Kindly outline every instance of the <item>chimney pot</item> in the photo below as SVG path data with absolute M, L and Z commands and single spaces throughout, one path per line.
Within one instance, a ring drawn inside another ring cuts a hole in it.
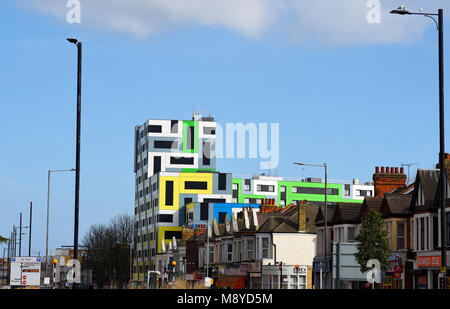
M 385 173 L 385 167 L 381 167 L 381 173 Z
M 404 174 L 404 169 L 402 166 L 400 169 L 400 173 L 403 174 Z
M 379 167 L 377 167 L 379 166 L 375 167 L 375 171 L 378 175 L 379 171 Z
M 399 172 L 399 168 L 397 167 L 395 167 L 395 174 L 398 174 Z

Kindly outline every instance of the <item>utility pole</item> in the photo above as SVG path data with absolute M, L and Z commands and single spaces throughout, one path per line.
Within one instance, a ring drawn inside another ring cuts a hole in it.
M 444 38 L 443 21 L 444 23 L 443 9 L 438 9 L 438 13 L 426 13 L 422 11 L 418 13 L 408 11 L 405 6 L 401 6 L 397 9 L 391 11 L 392 14 L 407 15 L 420 15 L 432 19 L 436 24 L 438 32 L 438 53 L 439 75 L 439 131 L 440 149 L 439 156 L 440 174 L 439 178 L 440 190 L 439 194 L 440 206 L 441 254 L 441 265 L 439 277 L 440 287 L 442 289 L 447 289 L 447 263 L 446 248 L 447 244 L 446 237 L 446 215 L 445 211 L 446 207 L 446 192 L 448 180 L 445 174 L 445 139 L 444 120 L 445 116 L 444 111 L 444 42 Z
M 80 42 L 76 39 L 72 38 L 68 38 L 67 41 L 77 46 L 77 110 L 76 133 L 76 162 L 75 171 L 76 175 L 75 180 L 75 202 L 74 225 L 74 254 L 73 256 L 74 260 L 78 260 L 78 243 L 79 221 L 79 201 L 80 179 L 80 151 L 81 129 L 81 92 L 82 70 L 82 42 Z M 77 285 L 74 281 L 73 288 L 76 288 Z
M 31 257 L 31 244 L 32 228 L 32 202 L 30 202 L 30 214 L 29 231 L 29 252 L 28 256 Z
M 19 236 L 19 258 L 21 255 L 21 240 L 22 236 L 21 238 L 22 234 L 22 213 L 20 213 L 20 221 Z

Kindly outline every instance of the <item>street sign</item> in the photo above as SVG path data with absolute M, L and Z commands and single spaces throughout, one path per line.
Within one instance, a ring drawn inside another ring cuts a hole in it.
M 40 286 L 40 271 L 41 265 L 40 258 L 32 257 L 13 257 L 11 261 L 10 286 Z

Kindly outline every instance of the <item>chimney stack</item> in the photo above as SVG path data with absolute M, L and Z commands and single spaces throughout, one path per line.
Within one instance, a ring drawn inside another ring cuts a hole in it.
M 404 173 L 404 169 L 402 166 L 399 173 L 399 167 L 381 167 L 381 173 L 377 173 L 378 170 L 376 168 L 376 172 L 373 176 L 375 191 L 375 197 L 383 197 L 385 193 L 389 193 L 398 188 L 402 188 L 406 187 L 406 176 Z
M 306 205 L 304 204 L 302 204 L 298 206 L 298 226 L 299 232 L 306 232 Z

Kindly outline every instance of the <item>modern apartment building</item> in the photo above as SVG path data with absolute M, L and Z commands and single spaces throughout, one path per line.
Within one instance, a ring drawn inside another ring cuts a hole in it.
M 231 174 L 220 173 L 215 170 L 216 162 L 213 153 L 215 145 L 215 132 L 216 124 L 212 117 L 193 117 L 193 120 L 148 120 L 142 125 L 135 127 L 135 152 L 134 161 L 135 183 L 135 251 L 133 263 L 133 280 L 142 281 L 147 271 L 154 268 L 154 262 L 152 257 L 161 252 L 162 242 L 169 243 L 173 238 L 180 239 L 182 229 L 186 221 L 186 205 L 193 202 L 205 204 L 214 203 L 231 203 Z
M 313 202 L 325 202 L 325 184 L 322 179 L 314 178 L 308 178 L 300 180 L 288 180 L 281 177 L 266 176 L 262 175 L 243 178 L 233 178 L 233 191 L 232 199 L 234 203 L 261 204 L 263 199 L 275 199 L 278 206 L 284 206 L 305 200 Z M 374 196 L 374 186 L 370 184 L 359 184 L 359 180 L 355 179 L 350 183 L 327 183 L 327 204 L 335 204 L 339 202 L 351 202 L 362 203 L 365 196 Z

